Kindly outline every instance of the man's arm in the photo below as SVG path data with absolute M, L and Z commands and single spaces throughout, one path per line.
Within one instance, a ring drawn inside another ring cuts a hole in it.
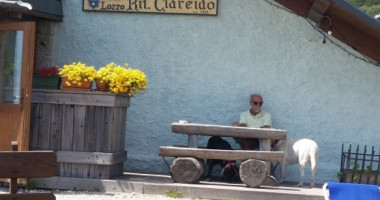
M 272 124 L 271 116 L 270 113 L 266 113 L 264 124 L 264 125 L 259 128 L 271 128 Z

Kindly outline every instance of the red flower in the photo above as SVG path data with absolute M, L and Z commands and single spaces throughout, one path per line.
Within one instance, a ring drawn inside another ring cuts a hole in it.
M 55 66 L 54 67 L 50 67 L 48 68 L 42 67 L 38 69 L 36 69 L 34 70 L 34 74 L 40 75 L 42 77 L 47 77 L 53 75 L 57 75 L 59 68 L 60 67 Z

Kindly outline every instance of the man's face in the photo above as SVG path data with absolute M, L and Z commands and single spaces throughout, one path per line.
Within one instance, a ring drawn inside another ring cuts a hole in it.
M 263 102 L 261 97 L 259 96 L 253 96 L 253 98 L 251 98 L 250 103 L 250 104 L 252 108 L 253 113 L 258 113 L 262 110 L 261 109 Z

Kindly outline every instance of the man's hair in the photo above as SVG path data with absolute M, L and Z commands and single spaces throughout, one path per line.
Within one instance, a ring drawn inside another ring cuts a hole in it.
M 252 98 L 256 96 L 257 97 L 261 97 L 259 98 L 263 99 L 261 95 L 257 93 L 255 93 L 250 96 L 250 100 L 254 99 Z

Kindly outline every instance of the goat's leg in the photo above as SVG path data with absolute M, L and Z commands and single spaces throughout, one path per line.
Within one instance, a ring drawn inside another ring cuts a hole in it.
M 298 185 L 296 186 L 301 187 L 302 187 L 304 183 L 304 171 L 306 162 L 304 161 L 300 161 L 299 167 L 300 173 L 300 181 Z
M 315 183 L 314 185 L 315 179 L 315 171 L 316 170 L 312 171 L 312 173 L 310 185 L 311 189 L 313 187 L 315 187 Z
M 311 178 L 310 187 L 315 187 L 315 175 L 317 162 L 318 158 L 316 156 L 312 156 L 311 159 L 311 171 L 312 173 Z

